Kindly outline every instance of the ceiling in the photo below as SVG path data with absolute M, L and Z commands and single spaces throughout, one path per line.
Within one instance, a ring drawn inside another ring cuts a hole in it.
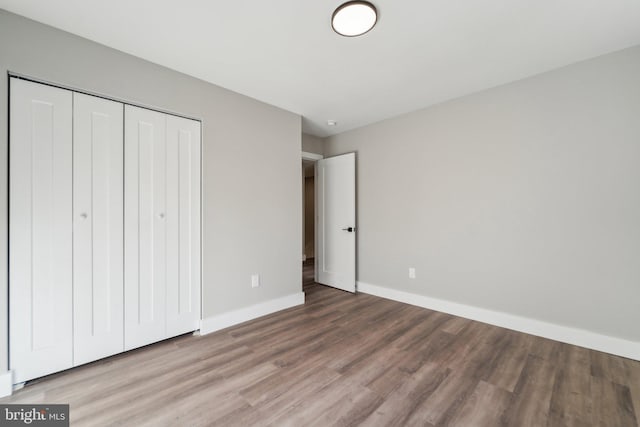
M 304 132 L 324 137 L 609 52 L 640 44 L 640 0 L 372 0 L 379 11 L 378 25 L 370 32 L 357 38 L 342 38 L 331 30 L 330 16 L 342 0 L 181 0 L 0 0 L 0 7 L 302 115 Z M 337 120 L 338 126 L 328 127 L 327 119 Z

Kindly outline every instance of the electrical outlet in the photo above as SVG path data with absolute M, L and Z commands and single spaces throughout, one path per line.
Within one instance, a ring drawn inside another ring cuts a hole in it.
M 416 272 L 415 268 L 411 267 L 409 269 L 409 278 L 411 279 L 415 279 L 416 277 Z
M 256 288 L 260 286 L 260 278 L 259 274 L 255 274 L 251 276 L 251 284 L 252 288 Z

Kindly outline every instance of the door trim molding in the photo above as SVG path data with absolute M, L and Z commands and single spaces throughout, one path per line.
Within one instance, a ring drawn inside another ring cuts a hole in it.
M 316 161 L 319 160 L 323 159 L 324 157 L 323 155 L 310 152 L 301 151 L 301 156 L 302 160 Z
M 640 361 L 640 342 L 631 341 L 594 332 L 507 313 L 482 308 L 416 294 L 357 281 L 357 290 L 360 292 L 461 317 L 557 341 Z

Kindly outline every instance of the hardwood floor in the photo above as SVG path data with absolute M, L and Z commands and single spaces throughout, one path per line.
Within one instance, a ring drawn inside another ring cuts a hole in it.
M 303 426 L 358 425 L 375 426 L 636 426 L 640 413 L 640 362 L 629 360 L 363 294 L 353 295 L 313 283 L 307 267 L 304 280 L 307 304 L 205 336 L 183 336 L 34 381 L 2 403 L 70 403 L 72 425 L 106 425 L 249 426 L 254 425 Z

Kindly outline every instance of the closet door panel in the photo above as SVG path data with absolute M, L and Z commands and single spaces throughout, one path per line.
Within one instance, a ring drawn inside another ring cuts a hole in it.
M 166 271 L 165 267 L 166 251 L 166 188 L 166 120 L 164 114 L 136 107 L 126 106 L 125 111 L 125 350 L 145 345 L 166 338 Z
M 18 79 L 10 78 L 10 164 L 9 237 L 10 325 L 10 368 L 14 370 L 14 382 L 18 383 L 72 367 L 72 92 Z
M 74 186 L 74 269 L 74 365 L 79 365 L 124 351 L 123 322 L 123 104 L 74 92 Z
M 174 116 L 167 116 L 167 284 L 167 336 L 174 336 L 198 329 L 200 318 L 200 151 L 201 130 L 199 122 Z

